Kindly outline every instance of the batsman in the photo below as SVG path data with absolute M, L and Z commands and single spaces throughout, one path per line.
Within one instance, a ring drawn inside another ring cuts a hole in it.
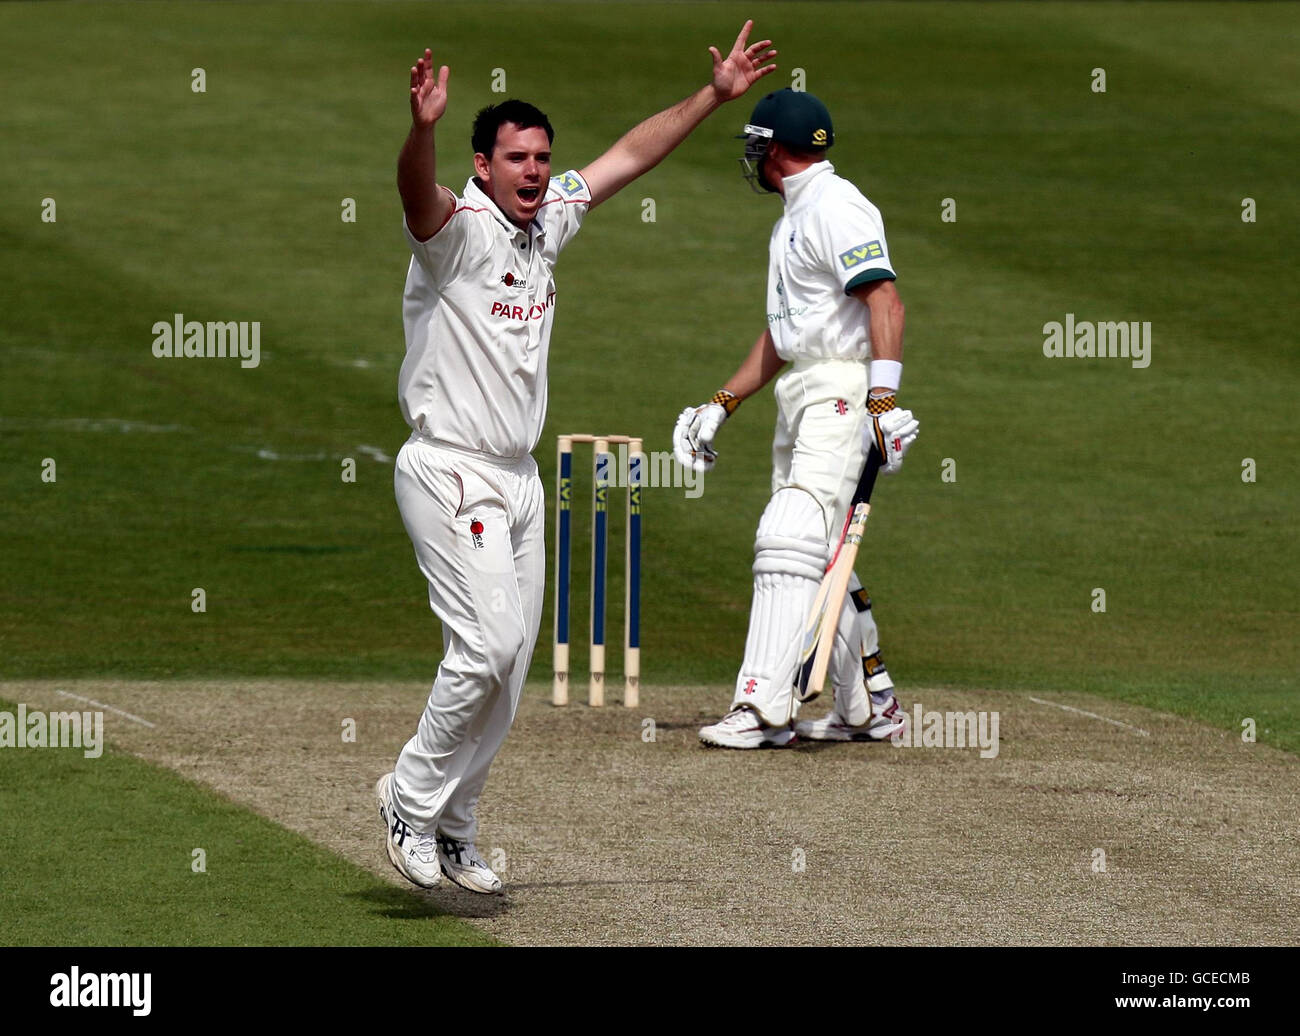
M 805 626 L 871 449 L 879 451 L 880 473 L 896 474 L 920 427 L 910 411 L 895 405 L 902 374 L 904 312 L 879 210 L 826 159 L 835 138 L 829 110 L 812 94 L 785 89 L 764 96 L 744 128 L 743 174 L 755 191 L 780 195 L 785 206 L 770 238 L 765 327 L 740 366 L 708 403 L 681 411 L 674 432 L 674 450 L 679 462 L 702 473 L 717 461 L 713 438 L 737 407 L 784 369 L 774 386 L 778 410 L 773 449 L 772 494 L 757 527 L 749 630 L 730 708 L 720 721 L 699 730 L 704 745 L 734 748 L 783 747 L 797 739 L 876 742 L 901 732 L 906 721 L 881 655 L 869 597 L 854 575 L 838 618 L 828 674 L 835 695 L 832 711 L 822 719 L 794 723 L 798 706 L 794 692 Z

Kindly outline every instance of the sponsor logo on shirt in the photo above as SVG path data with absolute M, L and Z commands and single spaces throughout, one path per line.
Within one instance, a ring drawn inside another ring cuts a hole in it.
M 766 313 L 769 324 L 775 323 L 782 320 L 791 320 L 800 316 L 807 312 L 810 307 L 806 306 L 791 307 L 787 304 L 783 276 L 779 271 L 775 289 L 776 293 L 781 301 L 778 311 Z
M 864 262 L 883 257 L 883 250 L 879 240 L 875 240 L 851 248 L 841 253 L 837 257 L 843 269 L 848 270 Z
M 778 311 L 774 313 L 770 312 L 766 314 L 769 324 L 784 320 L 793 320 L 808 312 L 810 307 L 806 306 L 792 307 L 782 305 Z
M 491 307 L 490 316 L 512 321 L 524 321 L 541 319 L 554 304 L 555 292 L 551 291 L 547 296 L 544 302 L 535 302 L 527 306 L 517 305 L 508 300 L 494 302 Z
M 552 181 L 562 193 L 571 196 L 578 194 L 582 189 L 583 186 L 582 181 L 571 172 L 567 172 L 562 175 L 553 179 Z
M 528 288 L 528 282 L 523 278 L 517 277 L 511 272 L 507 271 L 499 280 L 508 287 L 523 289 Z
M 483 538 L 484 526 L 482 522 L 475 518 L 471 518 L 469 527 L 472 539 L 474 549 L 484 549 L 484 542 Z

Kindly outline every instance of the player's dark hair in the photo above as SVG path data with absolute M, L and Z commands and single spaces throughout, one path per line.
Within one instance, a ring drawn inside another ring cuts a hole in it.
M 509 99 L 498 104 L 486 106 L 478 112 L 474 121 L 471 140 L 474 153 L 486 155 L 490 160 L 500 126 L 506 123 L 517 124 L 521 129 L 540 128 L 545 130 L 549 143 L 554 141 L 554 131 L 546 115 L 532 104 L 516 99 Z

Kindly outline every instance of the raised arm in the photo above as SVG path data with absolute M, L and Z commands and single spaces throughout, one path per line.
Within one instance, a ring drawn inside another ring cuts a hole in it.
M 713 61 L 713 76 L 709 84 L 677 104 L 641 122 L 621 138 L 608 151 L 579 172 L 590 188 L 593 208 L 655 166 L 720 105 L 743 95 L 753 83 L 776 70 L 775 64 L 764 64 L 777 55 L 769 40 L 746 44 L 753 24 L 750 19 L 744 25 L 726 59 L 714 46 L 709 48 Z
M 436 178 L 434 127 L 445 111 L 447 102 L 448 66 L 440 66 L 436 81 L 432 74 L 431 50 L 427 49 L 410 72 L 410 102 L 413 124 L 399 156 L 397 182 L 408 226 L 417 240 L 428 240 L 444 225 L 454 206 L 453 198 L 447 190 L 439 188 Z

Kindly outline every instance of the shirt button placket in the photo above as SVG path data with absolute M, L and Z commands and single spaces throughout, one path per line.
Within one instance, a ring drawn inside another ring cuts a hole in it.
M 544 320 L 544 314 L 535 320 L 531 319 L 532 307 L 531 302 L 529 308 L 528 334 L 529 350 L 532 351 L 540 346 L 541 331 Z M 529 259 L 527 267 L 527 278 L 533 298 L 545 298 L 538 292 L 539 280 L 535 267 L 536 249 L 529 253 Z

